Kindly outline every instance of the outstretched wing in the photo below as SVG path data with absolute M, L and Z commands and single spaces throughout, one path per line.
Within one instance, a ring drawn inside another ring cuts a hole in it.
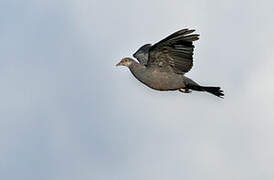
M 196 30 L 183 29 L 172 34 L 154 45 L 149 49 L 149 55 L 147 65 L 150 66 L 158 66 L 164 68 L 172 69 L 175 73 L 182 74 L 189 72 L 193 65 L 193 52 L 194 48 L 193 41 L 195 41 L 199 39 L 199 35 L 197 34 L 191 34 Z
M 146 44 L 144 45 L 137 50 L 133 55 L 133 57 L 135 57 L 141 64 L 146 65 L 147 65 L 148 58 L 149 54 L 149 50 L 152 45 L 150 44 Z

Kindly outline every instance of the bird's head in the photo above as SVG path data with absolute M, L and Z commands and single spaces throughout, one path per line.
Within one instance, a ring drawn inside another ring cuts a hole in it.
M 117 66 L 124 66 L 129 67 L 132 63 L 136 62 L 132 59 L 127 57 L 125 58 L 123 58 L 120 62 L 115 65 Z

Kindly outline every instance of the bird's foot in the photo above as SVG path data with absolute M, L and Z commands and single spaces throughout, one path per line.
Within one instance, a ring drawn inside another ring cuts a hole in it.
M 178 90 L 181 92 L 184 93 L 190 93 L 192 92 L 188 89 L 182 88 Z

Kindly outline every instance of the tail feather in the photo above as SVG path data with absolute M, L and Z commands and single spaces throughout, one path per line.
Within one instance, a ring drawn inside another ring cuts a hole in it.
M 188 85 L 188 87 L 187 88 L 198 91 L 205 91 L 214 95 L 218 97 L 223 98 L 224 94 L 220 87 L 214 87 L 206 86 L 192 85 Z
M 202 88 L 203 90 L 212 94 L 221 98 L 223 98 L 224 94 L 220 87 L 203 87 L 202 85 Z

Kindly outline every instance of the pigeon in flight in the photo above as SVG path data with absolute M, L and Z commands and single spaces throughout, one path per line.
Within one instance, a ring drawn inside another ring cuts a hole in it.
M 180 92 L 187 93 L 191 92 L 191 90 L 198 91 L 204 91 L 210 93 L 214 95 L 222 98 L 224 94 L 220 87 L 206 86 L 201 86 L 197 83 L 184 75 L 192 69 L 193 63 L 193 53 L 194 47 L 193 42 L 199 39 L 199 35 L 192 33 L 196 30 L 182 29 L 170 35 L 157 43 L 153 45 L 147 44 L 138 49 L 132 56 L 137 59 L 139 63 L 133 59 L 128 57 L 122 59 L 116 66 L 124 66 L 128 67 L 133 75 L 141 82 L 153 89 L 163 91 L 170 91 L 179 90 Z

